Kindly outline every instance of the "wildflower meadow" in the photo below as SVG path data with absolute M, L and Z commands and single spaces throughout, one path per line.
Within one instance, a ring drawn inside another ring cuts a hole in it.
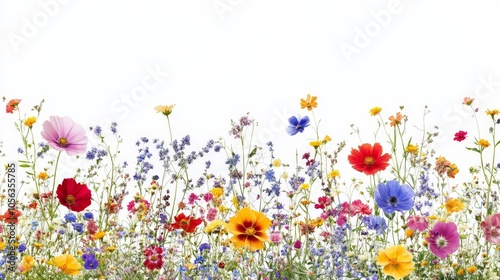
M 228 122 L 227 130 L 220 136 L 201 140 L 205 145 L 193 146 L 190 135 L 178 135 L 171 124 L 183 122 L 177 118 L 175 104 L 161 104 L 152 109 L 166 132 L 161 139 L 139 134 L 128 146 L 120 134 L 127 128 L 114 121 L 107 127 L 81 123 L 77 119 L 44 110 L 45 99 L 33 104 L 19 97 L 4 97 L 5 112 L 1 116 L 11 121 L 16 133 L 9 136 L 19 144 L 17 150 L 6 150 L 0 145 L 1 176 L 0 219 L 0 279 L 356 279 L 500 279 L 500 230 L 498 138 L 495 127 L 500 124 L 500 110 L 478 104 L 474 98 L 464 97 L 461 105 L 477 126 L 474 130 L 464 128 L 449 135 L 439 135 L 427 119 L 432 112 L 426 105 L 421 115 L 407 115 L 404 106 L 384 109 L 379 103 L 365 110 L 365 121 L 373 130 L 364 132 L 354 123 L 348 128 L 356 141 L 332 140 L 335 129 L 346 129 L 321 122 L 321 97 L 305 94 L 296 103 L 296 109 L 282 132 L 288 143 L 296 143 L 296 148 L 285 155 L 277 153 L 277 148 L 285 143 L 274 142 L 258 145 L 253 136 L 259 130 L 258 121 L 249 113 Z M 79 165 L 69 169 L 61 164 L 63 159 L 78 159 Z M 442 146 L 433 145 L 437 136 L 445 140 Z M 308 142 L 298 143 L 299 136 L 307 135 Z M 443 152 L 437 148 L 444 146 L 457 148 Z M 455 163 L 457 158 L 466 159 L 467 165 Z

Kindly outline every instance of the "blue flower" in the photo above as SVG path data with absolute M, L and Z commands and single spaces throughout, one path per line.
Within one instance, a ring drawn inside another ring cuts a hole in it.
M 289 123 L 289 125 L 286 129 L 287 133 L 292 136 L 298 133 L 299 132 L 303 132 L 305 127 L 309 126 L 310 121 L 308 117 L 309 116 L 306 116 L 300 119 L 300 121 L 294 116 L 293 116 L 288 119 Z
M 89 220 L 94 219 L 94 217 L 92 213 L 90 212 L 86 212 L 85 214 L 84 212 L 83 219 L 85 220 Z
M 391 214 L 397 211 L 403 212 L 412 209 L 414 202 L 414 198 L 413 200 L 415 194 L 413 190 L 409 185 L 405 184 L 400 184 L 397 180 L 393 180 L 386 183 L 380 183 L 375 190 L 374 193 L 375 200 L 378 206 L 387 214 Z
M 19 244 L 18 248 L 18 252 L 21 253 L 25 251 L 26 251 L 27 247 L 28 246 L 24 243 L 20 243 L 22 244 Z
M 75 214 L 70 212 L 71 213 L 66 214 L 64 217 L 67 222 L 75 222 L 77 218 Z
M 383 233 L 386 228 L 387 230 L 387 225 L 385 219 L 379 216 L 370 216 L 372 215 L 363 217 L 363 222 L 367 225 L 369 229 L 374 230 L 375 230 L 379 235 Z
M 71 224 L 73 228 L 73 229 L 79 233 L 82 233 L 84 229 L 84 227 L 83 223 L 73 223 Z
M 90 270 L 94 270 L 98 267 L 99 263 L 94 254 L 83 254 L 82 257 L 84 264 L 85 269 Z

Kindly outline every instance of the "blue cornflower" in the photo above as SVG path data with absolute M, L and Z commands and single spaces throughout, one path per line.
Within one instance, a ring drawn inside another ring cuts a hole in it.
M 83 219 L 86 220 L 94 219 L 93 213 L 89 212 L 86 212 L 85 214 L 84 212 Z
M 18 248 L 18 252 L 20 253 L 24 252 L 27 248 L 26 244 L 24 243 L 20 243 L 22 244 L 19 244 Z
M 390 214 L 394 213 L 396 210 L 401 212 L 411 210 L 414 204 L 414 198 L 413 200 L 415 194 L 413 190 L 409 185 L 405 184 L 400 184 L 397 180 L 393 180 L 386 183 L 380 183 L 375 190 L 374 193 L 375 200 L 377 204 L 385 213 Z
M 294 116 L 293 116 L 288 119 L 289 123 L 289 125 L 286 129 L 287 133 L 292 136 L 298 133 L 299 132 L 303 132 L 305 127 L 309 126 L 310 121 L 308 117 L 309 116 L 306 116 L 300 119 L 300 121 Z
M 74 223 L 70 224 L 74 227 L 72 228 L 79 233 L 82 233 L 84 231 L 84 227 L 83 223 Z
M 67 213 L 64 217 L 67 222 L 75 222 L 77 218 L 75 214 L 70 212 L 71 213 Z

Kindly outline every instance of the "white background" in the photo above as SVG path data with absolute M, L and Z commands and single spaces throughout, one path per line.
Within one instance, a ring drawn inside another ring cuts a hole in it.
M 278 151 L 287 152 L 315 135 L 310 130 L 295 137 L 287 136 L 284 130 L 289 116 L 309 113 L 300 109 L 299 100 L 309 93 L 318 96 L 317 118 L 322 120 L 319 134 L 330 134 L 334 143 L 348 139 L 348 147 L 360 144 L 358 140 L 349 137 L 351 123 L 370 128 L 363 130 L 365 142 L 370 142 L 375 122 L 368 114 L 370 107 L 381 106 L 386 117 L 396 113 L 401 105 L 405 105 L 405 113 L 414 119 L 420 119 L 424 105 L 430 106 L 429 126 L 438 125 L 447 142 L 457 130 L 474 124 L 470 115 L 464 111 L 461 103 L 464 96 L 475 97 L 482 117 L 485 108 L 499 108 L 500 80 L 500 1 L 486 1 L 284 1 L 207 0 L 203 1 L 70 1 L 43 0 L 39 1 L 0 1 L 0 97 L 21 98 L 24 112 L 42 99 L 46 100 L 40 122 L 52 115 L 69 116 L 85 127 L 117 121 L 122 135 L 131 143 L 141 136 L 168 138 L 166 119 L 153 110 L 156 105 L 177 104 L 171 116 L 175 139 L 190 133 L 194 143 L 205 143 L 209 138 L 226 137 L 230 121 L 249 112 L 260 123 L 256 136 L 261 145 L 273 139 Z M 8 159 L 15 158 L 19 138 L 12 125 L 16 117 L 2 112 L 0 116 L 0 135 Z M 454 161 L 452 149 L 459 146 L 442 145 L 447 157 Z M 149 79 L 152 71 L 162 72 L 156 81 Z M 152 86 L 150 90 L 140 89 L 146 78 Z

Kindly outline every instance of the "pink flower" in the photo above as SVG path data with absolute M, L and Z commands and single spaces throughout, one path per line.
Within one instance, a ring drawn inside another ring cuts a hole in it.
M 283 239 L 282 235 L 280 231 L 274 231 L 270 233 L 269 237 L 271 242 L 276 243 L 276 244 L 281 242 L 282 238 Z
M 361 200 L 357 199 L 352 202 L 350 206 L 351 215 L 355 215 L 360 214 L 369 215 L 372 213 L 372 209 L 369 206 L 369 205 L 363 203 Z
M 207 193 L 205 193 L 203 197 L 204 201 L 207 202 L 211 201 L 213 198 L 213 194 L 209 192 Z
M 47 141 L 49 146 L 54 149 L 60 151 L 65 151 L 69 155 L 77 155 L 85 152 L 87 145 L 87 139 L 85 131 L 81 126 L 68 117 L 51 116 L 49 121 L 45 121 L 43 124 L 43 130 L 40 135 Z
M 300 240 L 296 240 L 293 245 L 294 248 L 296 249 L 300 249 L 302 245 L 302 242 Z
M 455 133 L 453 141 L 454 140 L 460 142 L 466 139 L 467 133 L 468 132 L 462 131 L 457 131 L 459 132 Z
M 496 244 L 496 245 L 500 245 L 500 213 L 490 215 L 486 217 L 484 221 L 481 222 L 481 227 L 485 234 L 486 238 L 487 241 Z
M 425 216 L 411 215 L 408 219 L 408 227 L 413 230 L 417 230 L 421 232 L 422 232 L 428 228 L 428 224 L 427 220 Z
M 211 221 L 215 220 L 216 216 L 218 212 L 219 211 L 215 208 L 211 208 L 207 210 L 209 211 L 208 212 L 206 217 L 207 221 Z
M 150 270 L 161 269 L 163 265 L 163 261 L 162 256 L 163 250 L 161 247 L 155 246 L 151 246 L 151 247 L 146 249 L 144 253 L 145 259 L 143 263 L 146 268 Z
M 428 244 L 430 251 L 439 258 L 444 259 L 450 254 L 454 253 L 458 248 L 460 244 L 460 237 L 457 228 L 456 224 L 452 222 L 444 223 L 446 222 L 437 222 L 434 226 L 429 232 L 429 236 L 426 240 Z

